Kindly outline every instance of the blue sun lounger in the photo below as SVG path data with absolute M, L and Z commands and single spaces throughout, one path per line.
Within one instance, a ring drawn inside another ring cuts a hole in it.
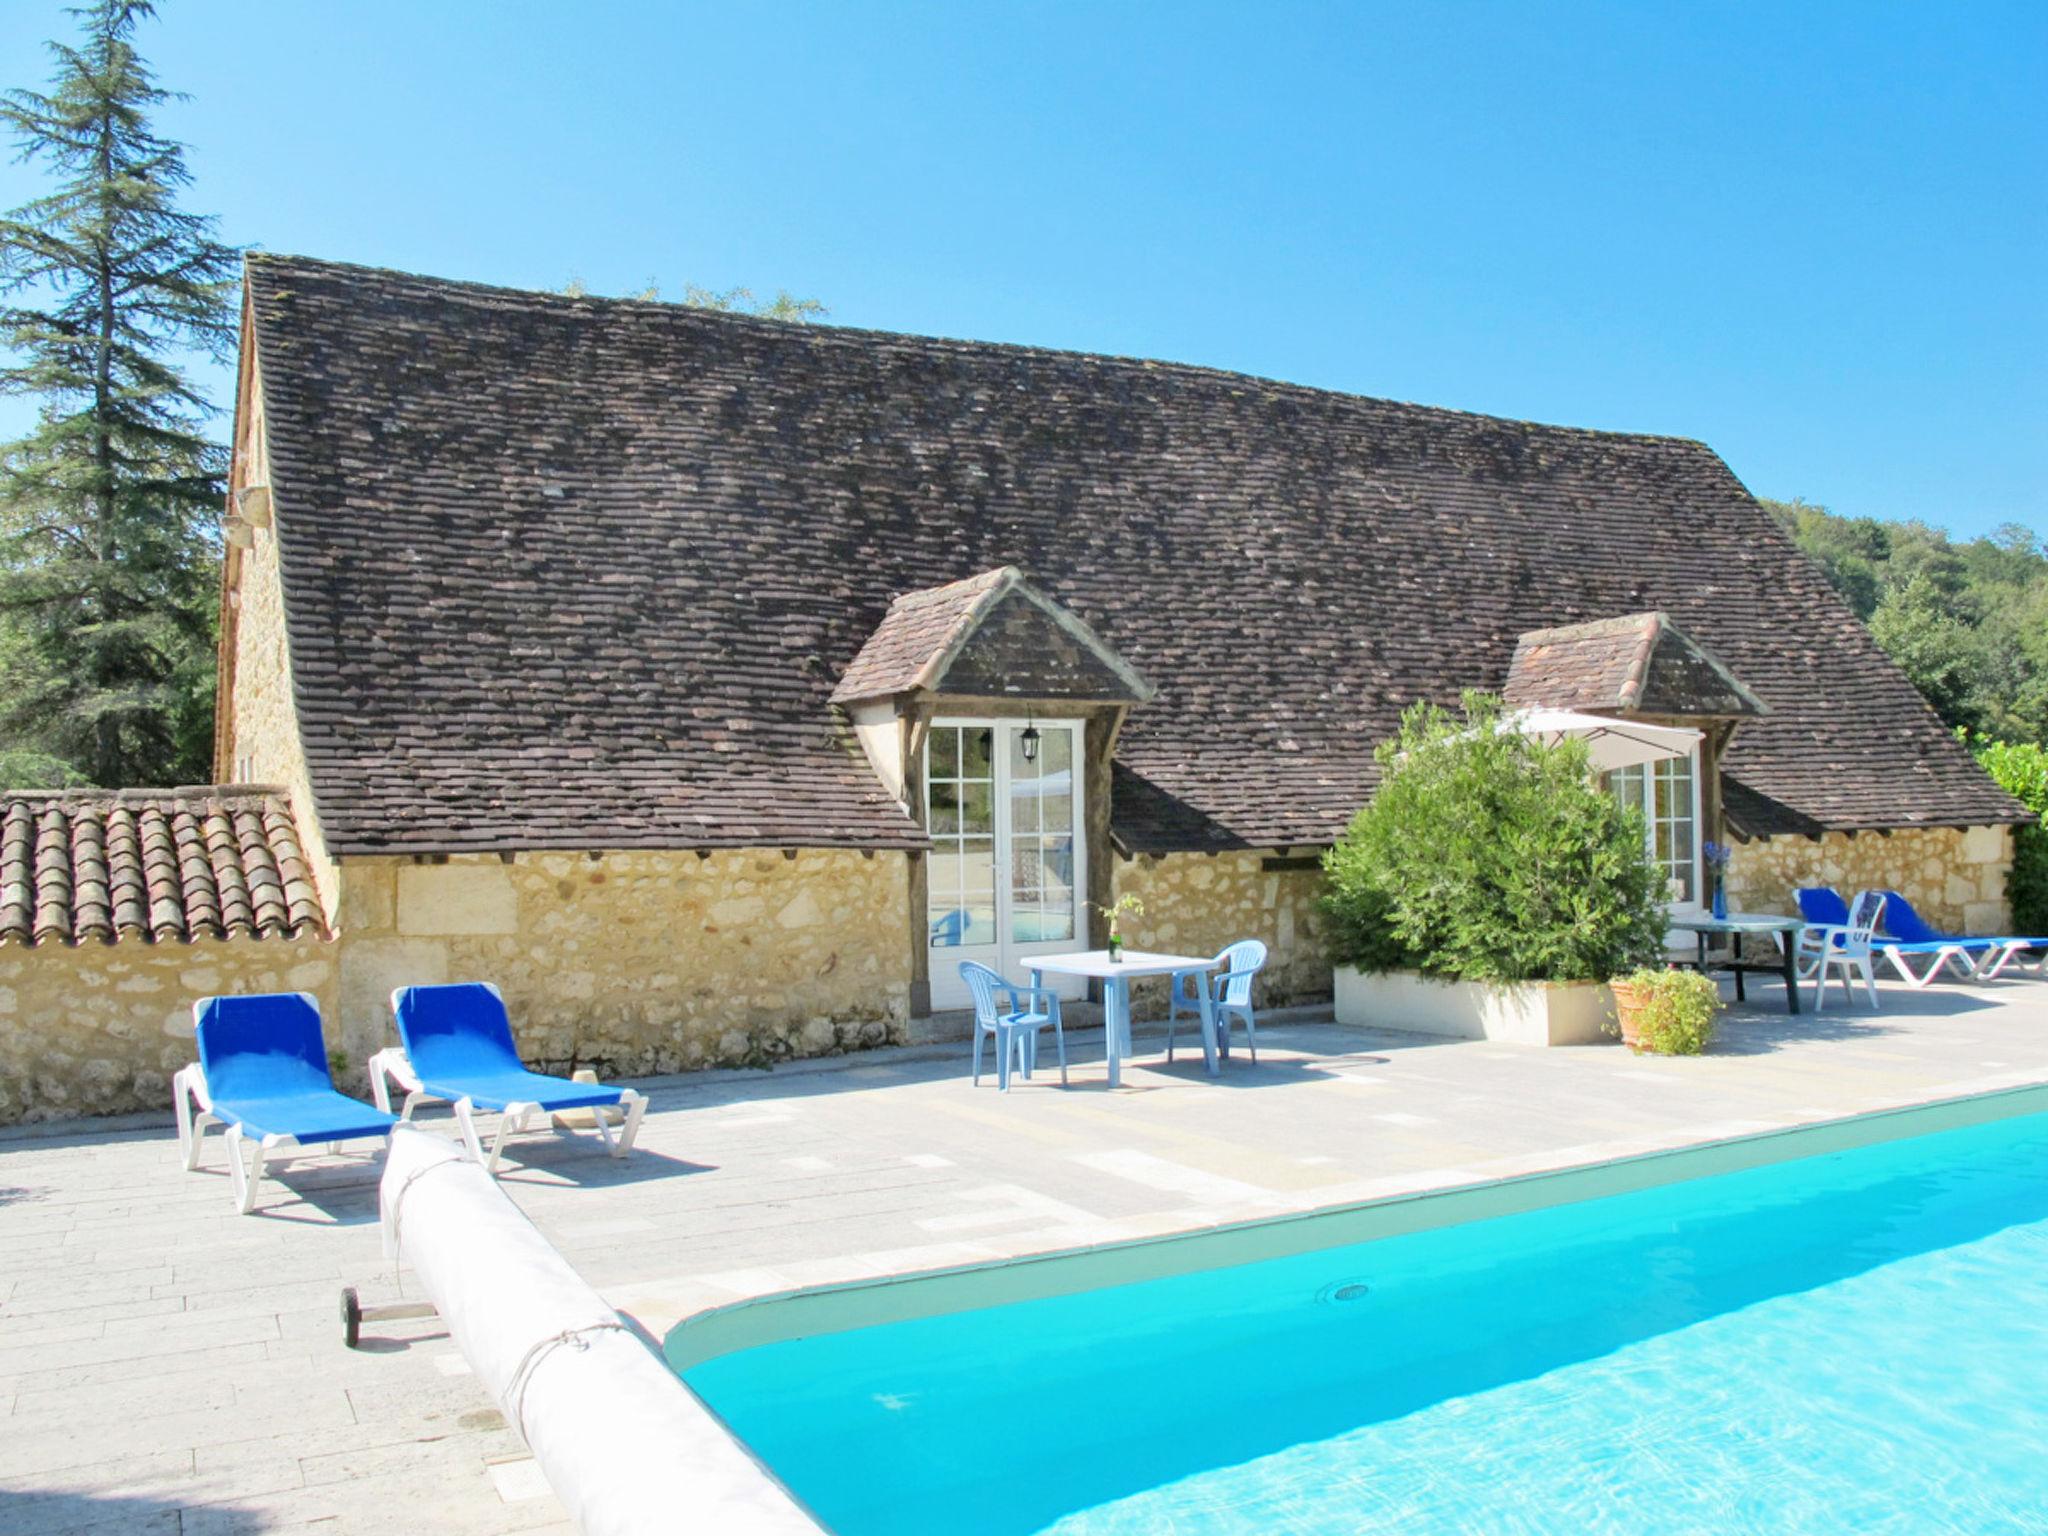
M 488 983 L 398 987 L 390 999 L 402 1046 L 378 1052 L 370 1062 L 371 1089 L 380 1107 L 389 1109 L 392 1082 L 407 1093 L 399 1118 L 408 1120 L 418 1103 L 442 1100 L 451 1104 L 471 1154 L 495 1174 L 507 1139 L 531 1118 L 587 1109 L 608 1151 L 615 1157 L 626 1157 L 636 1138 L 648 1100 L 636 1091 L 529 1072 L 518 1056 L 501 992 Z M 486 1160 L 475 1124 L 476 1110 L 500 1114 L 499 1130 Z M 615 1139 L 607 1110 L 623 1110 L 623 1125 Z
M 2028 951 L 2042 951 L 2044 957 L 2037 967 L 2048 974 L 2048 936 L 1961 937 L 1943 934 L 1924 921 L 1905 898 L 1896 892 L 1887 891 L 1883 927 L 1898 939 L 1916 943 L 1966 946 L 1975 957 L 1972 979 L 1985 980 L 1993 979 Z
M 1981 958 L 1994 941 L 1953 938 L 1936 934 L 1921 923 L 1907 902 L 1895 892 L 1885 891 L 1879 932 L 1872 936 L 1872 949 L 1887 956 L 1897 973 L 1915 990 L 1923 989 L 1951 969 L 1961 981 L 1979 979 Z M 1846 923 L 1848 906 L 1833 888 L 1800 888 L 1796 893 L 1802 916 L 1811 925 Z M 1915 972 L 1909 958 L 1925 959 L 1925 970 Z M 1894 903 L 1903 909 L 1903 918 L 1895 917 Z
M 183 1167 L 197 1169 L 204 1132 L 209 1124 L 225 1125 L 233 1196 L 240 1213 L 252 1212 L 267 1159 L 278 1153 L 358 1139 L 388 1137 L 396 1118 L 339 1093 L 333 1086 L 317 1001 L 307 993 L 204 997 L 193 1005 L 200 1060 L 174 1075 L 173 1090 Z M 253 1140 L 249 1167 L 243 1165 L 242 1142 Z

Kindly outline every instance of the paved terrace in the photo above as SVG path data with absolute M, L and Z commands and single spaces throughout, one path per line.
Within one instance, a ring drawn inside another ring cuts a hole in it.
M 1165 1070 L 1154 1039 L 1115 1096 L 1103 1088 L 1099 1038 L 1078 1043 L 1073 1088 L 1047 1073 L 1005 1096 L 967 1085 L 963 1046 L 911 1048 L 776 1072 L 657 1080 L 640 1148 L 628 1164 L 546 1136 L 529 1143 L 504 1185 L 595 1286 L 658 1332 L 694 1310 L 789 1286 L 992 1259 L 1528 1171 L 2048 1079 L 2048 982 L 1886 992 L 1883 1009 L 1785 1017 L 1775 988 L 1729 1019 L 1716 1052 L 1696 1060 L 1635 1059 L 1617 1046 L 1539 1051 L 1311 1024 L 1269 1027 L 1257 1069 L 1238 1061 L 1210 1085 L 1195 1054 Z M 342 1347 L 335 1298 L 345 1282 L 374 1302 L 396 1294 L 378 1253 L 372 1162 L 345 1156 L 290 1166 L 251 1219 L 232 1214 L 217 1137 L 204 1173 L 179 1172 L 167 1115 L 162 1121 L 76 1122 L 0 1136 L 0 1533 L 503 1532 L 569 1529 L 533 1463 L 434 1321 L 373 1326 L 362 1353 Z

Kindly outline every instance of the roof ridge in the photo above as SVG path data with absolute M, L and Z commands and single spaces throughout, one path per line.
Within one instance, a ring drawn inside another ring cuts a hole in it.
M 1677 446 L 1714 454 L 1704 440 L 1677 434 L 1585 427 L 1408 400 L 1272 377 L 1219 366 L 1129 354 L 825 323 L 802 324 L 665 300 L 564 293 L 293 254 L 245 251 L 245 269 L 299 267 L 396 279 L 461 296 L 516 298 L 554 306 L 636 310 L 687 315 L 693 319 L 828 345 L 881 343 L 1069 361 L 1143 372 L 1183 374 L 1310 396 L 1361 402 L 1396 410 L 1574 438 Z

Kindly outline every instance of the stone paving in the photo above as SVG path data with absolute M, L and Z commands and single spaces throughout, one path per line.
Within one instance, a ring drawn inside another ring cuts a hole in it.
M 1785 1017 L 1774 987 L 1728 1018 L 1718 1049 L 1699 1060 L 1635 1059 L 1616 1045 L 1537 1051 L 1308 1023 L 1269 1025 L 1257 1068 L 1238 1058 L 1211 1084 L 1194 1053 L 1165 1068 L 1157 1039 L 1142 1036 L 1121 1092 L 1104 1089 L 1099 1036 L 1075 1039 L 1072 1087 L 1049 1071 L 1005 1096 L 967 1083 L 963 1045 L 915 1047 L 778 1070 L 655 1080 L 639 1152 L 621 1165 L 583 1143 L 545 1135 L 521 1143 L 503 1184 L 598 1289 L 657 1333 L 689 1313 L 760 1292 L 1151 1234 L 1544 1168 L 2048 1079 L 2048 983 L 2028 980 L 1914 993 L 1887 986 L 1882 1008 Z M 167 1117 L 59 1124 L 0 1133 L 0 1533 L 565 1532 L 563 1510 L 435 1320 L 372 1326 L 360 1352 L 343 1348 L 335 1307 L 340 1286 L 355 1283 L 371 1303 L 400 1293 L 378 1250 L 372 1158 L 343 1155 L 288 1165 L 251 1218 L 233 1214 L 217 1138 L 202 1173 L 180 1172 Z

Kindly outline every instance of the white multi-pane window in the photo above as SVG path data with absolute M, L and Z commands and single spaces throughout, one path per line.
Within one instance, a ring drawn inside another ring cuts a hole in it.
M 992 729 L 987 726 L 935 726 L 930 735 L 928 763 L 928 827 L 933 843 L 929 877 L 930 945 L 935 948 L 990 944 L 997 941 L 995 865 L 995 770 Z
M 1073 737 L 1065 728 L 1043 731 L 1034 760 L 1026 760 L 1023 732 L 1009 731 L 1008 810 L 1011 884 L 1010 939 L 1019 944 L 1074 938 L 1076 918 Z
M 1700 889 L 1698 824 L 1700 811 L 1698 773 L 1693 755 L 1664 759 L 1652 764 L 1618 770 L 1607 777 L 1612 790 L 1623 803 L 1643 812 L 1649 856 L 1664 871 L 1669 899 L 1676 905 L 1698 905 Z

